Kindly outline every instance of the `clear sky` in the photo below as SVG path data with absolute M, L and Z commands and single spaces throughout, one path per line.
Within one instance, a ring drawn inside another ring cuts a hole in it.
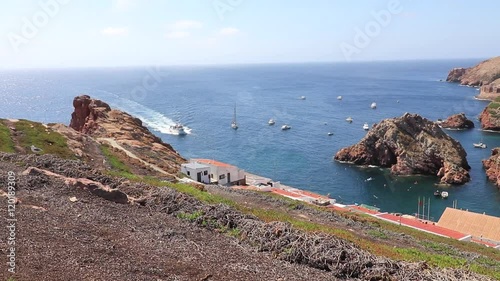
M 241 63 L 351 61 L 466 58 L 483 58 L 500 55 L 500 1 L 492 0 L 477 1 L 451 0 L 432 1 L 396 0 L 153 0 L 3 0 L 0 5 L 0 68 L 35 67 L 124 66 L 187 64 L 222 64 Z

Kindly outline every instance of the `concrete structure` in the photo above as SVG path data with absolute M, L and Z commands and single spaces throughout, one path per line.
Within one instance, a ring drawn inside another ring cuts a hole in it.
M 196 181 L 203 183 L 210 183 L 210 166 L 202 164 L 195 162 L 189 162 L 191 163 L 187 163 L 181 164 L 181 172 L 186 175 L 190 178 Z
M 209 159 L 191 159 L 192 163 L 196 163 L 210 167 L 209 174 L 210 182 L 222 185 L 245 185 L 246 183 L 245 171 L 235 166 L 231 165 L 221 162 Z
M 464 233 L 472 236 L 472 239 L 481 240 L 498 245 L 500 245 L 500 218 L 483 214 L 461 210 L 447 207 L 437 224 L 437 225 L 443 227 Z

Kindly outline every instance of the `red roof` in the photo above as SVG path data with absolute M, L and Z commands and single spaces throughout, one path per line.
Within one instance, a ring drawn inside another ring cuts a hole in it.
M 235 166 L 221 162 L 215 160 L 207 159 L 192 159 L 195 161 L 199 163 L 207 164 L 216 166 L 220 167 L 224 167 L 229 168 L 235 167 Z

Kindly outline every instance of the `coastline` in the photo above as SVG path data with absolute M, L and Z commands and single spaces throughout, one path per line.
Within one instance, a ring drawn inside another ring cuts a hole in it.
M 447 237 L 461 241 L 467 241 L 480 244 L 500 250 L 500 241 L 485 241 L 479 237 L 475 237 L 469 234 L 463 233 L 459 231 L 439 226 L 437 222 L 433 221 L 413 215 L 400 213 L 390 213 L 382 211 L 377 207 L 375 207 L 361 203 L 357 203 L 348 205 L 338 203 L 333 199 L 328 196 L 323 195 L 282 184 L 278 181 L 251 173 L 245 172 L 247 179 L 247 185 L 243 186 L 241 185 L 233 186 L 230 188 L 245 190 L 253 190 L 263 192 L 269 192 L 283 197 L 313 205 L 330 211 L 351 212 L 356 212 L 395 224 L 409 227 L 413 229 L 443 237 Z M 261 185 L 266 182 L 265 186 Z

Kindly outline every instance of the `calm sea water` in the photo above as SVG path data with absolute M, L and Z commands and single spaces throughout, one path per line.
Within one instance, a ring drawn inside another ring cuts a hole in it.
M 366 133 L 361 126 L 366 122 L 373 124 L 385 118 L 400 116 L 406 112 L 417 113 L 434 120 L 464 111 L 479 126 L 477 116 L 488 102 L 474 100 L 476 89 L 443 82 L 449 70 L 457 66 L 472 66 L 481 60 L 456 60 L 452 61 L 427 61 L 381 62 L 342 64 L 299 64 L 140 68 L 0 71 L 0 117 L 23 118 L 47 122 L 69 123 L 73 96 L 85 93 L 105 101 L 142 119 L 148 127 L 187 158 L 212 158 L 236 165 L 250 172 L 273 178 L 289 185 L 331 196 L 344 203 L 363 203 L 376 206 L 387 212 L 417 213 L 418 197 L 431 198 L 430 217 L 437 220 L 445 208 L 457 200 L 459 208 L 500 216 L 500 191 L 486 180 L 481 161 L 489 156 L 491 147 L 500 146 L 500 134 L 483 132 L 477 128 L 469 131 L 447 131 L 449 135 L 461 142 L 468 154 L 472 181 L 465 185 L 446 188 L 450 195 L 447 200 L 434 198 L 432 194 L 436 187 L 437 179 L 433 177 L 393 177 L 385 170 L 377 168 L 362 168 L 335 162 L 331 157 L 341 148 L 358 142 Z M 172 135 L 168 127 L 179 120 L 189 128 L 187 136 Z M 239 128 L 236 132 L 229 127 L 236 107 Z M 488 149 L 474 149 L 471 143 L 482 141 L 488 145 Z M 281 131 L 280 126 L 285 123 L 291 126 L 291 130 Z M 267 122 L 271 117 L 276 120 L 276 126 L 268 126 Z M 349 115 L 355 120 L 349 124 L 345 120 Z M 374 110 L 369 107 L 375 101 L 378 107 Z

